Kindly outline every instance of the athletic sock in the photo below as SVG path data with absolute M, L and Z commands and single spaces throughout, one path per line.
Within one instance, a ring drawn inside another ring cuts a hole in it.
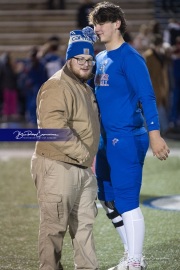
M 127 241 L 129 250 L 128 251 L 128 264 L 140 265 L 142 255 L 144 238 L 145 229 L 144 220 L 140 207 L 137 208 L 132 210 L 124 213 L 122 215 L 123 220 L 126 233 Z

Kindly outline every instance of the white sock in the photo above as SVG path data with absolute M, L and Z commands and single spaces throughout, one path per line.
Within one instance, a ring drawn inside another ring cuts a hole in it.
M 127 240 L 128 246 L 128 263 L 133 264 L 133 261 L 136 265 L 140 264 L 142 255 L 144 238 L 145 230 L 144 218 L 142 214 L 141 210 L 138 206 L 138 208 L 132 210 L 124 213 L 122 215 L 123 220 L 126 233 Z

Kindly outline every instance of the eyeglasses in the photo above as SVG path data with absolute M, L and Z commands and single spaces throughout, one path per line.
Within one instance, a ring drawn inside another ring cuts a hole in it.
M 72 57 L 78 61 L 76 62 L 80 65 L 83 65 L 87 62 L 89 66 L 94 66 L 95 65 L 95 61 L 94 61 L 91 59 L 86 60 L 85 58 L 80 58 Z

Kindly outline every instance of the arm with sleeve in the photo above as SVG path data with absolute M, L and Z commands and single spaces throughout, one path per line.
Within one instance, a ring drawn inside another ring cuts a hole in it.
M 147 67 L 144 60 L 140 55 L 132 53 L 129 54 L 129 55 L 125 57 L 124 62 L 124 69 L 127 80 L 130 85 L 130 86 L 135 92 L 143 108 L 143 112 L 145 117 L 148 131 L 157 130 L 159 130 L 159 122 L 155 96 L 150 77 Z

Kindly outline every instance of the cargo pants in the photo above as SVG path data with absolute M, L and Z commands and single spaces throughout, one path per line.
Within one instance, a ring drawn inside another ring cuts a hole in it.
M 93 224 L 97 214 L 97 210 L 95 202 L 97 194 L 97 182 L 91 168 L 80 168 L 76 166 L 59 161 L 53 160 L 34 154 L 31 161 L 31 172 L 33 180 L 37 189 L 37 196 L 39 205 L 40 213 L 39 242 L 38 246 L 39 250 L 39 255 L 40 265 L 39 269 L 44 270 L 63 270 L 63 266 L 61 264 L 61 256 L 64 237 L 68 227 L 72 242 L 74 253 L 74 269 L 83 270 L 94 270 L 98 269 L 98 265 L 95 250 L 93 234 Z

